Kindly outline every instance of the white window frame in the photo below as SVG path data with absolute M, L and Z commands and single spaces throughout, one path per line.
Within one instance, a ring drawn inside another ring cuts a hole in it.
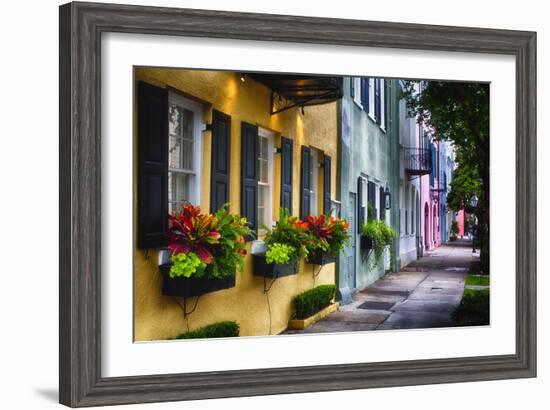
M 175 168 L 168 168 L 168 173 L 173 173 L 190 174 L 194 175 L 193 187 L 190 190 L 190 194 L 189 203 L 199 206 L 201 202 L 201 185 L 202 141 L 202 132 L 204 128 L 203 117 L 203 108 L 201 104 L 184 97 L 179 94 L 170 91 L 168 99 L 169 105 L 176 105 L 193 112 L 193 140 L 194 144 L 193 155 L 193 163 L 192 172 L 187 171 Z M 168 197 L 168 203 L 173 202 Z
M 362 185 L 361 192 L 362 196 L 361 201 L 365 208 L 364 213 L 364 223 L 365 223 L 369 222 L 368 213 L 368 204 L 369 206 L 368 197 L 368 178 L 367 176 L 362 174 L 361 177 L 361 181 Z
M 310 146 L 311 158 L 311 172 L 310 205 L 310 215 L 314 216 L 318 216 L 320 212 L 319 211 L 319 173 L 320 161 L 319 163 L 320 154 L 318 150 Z
M 386 127 L 385 108 L 386 110 L 385 103 L 385 79 L 380 79 L 380 105 L 381 109 L 380 114 L 381 115 L 380 122 L 380 127 L 384 132 L 386 131 Z
M 268 181 L 266 185 L 258 180 L 258 186 L 262 185 L 268 187 L 267 204 L 264 209 L 268 216 L 266 226 L 273 226 L 273 197 L 274 185 L 273 187 L 274 179 L 274 133 L 264 128 L 258 127 L 258 137 L 267 139 L 268 145 L 267 144 L 268 177 Z M 267 233 L 259 222 L 258 231 L 258 236 L 263 236 Z M 258 197 L 258 219 L 260 219 L 260 212 L 259 194 Z
M 374 121 L 376 121 L 375 116 L 375 106 L 374 108 L 375 100 L 375 79 L 373 78 L 369 78 L 369 107 L 368 114 L 370 118 Z
M 352 77 L 352 81 L 354 82 L 354 94 L 353 99 L 354 103 L 362 109 L 363 109 L 363 107 L 361 101 L 361 77 Z

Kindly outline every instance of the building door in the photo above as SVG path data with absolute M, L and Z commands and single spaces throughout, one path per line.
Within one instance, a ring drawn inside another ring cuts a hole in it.
M 356 279 L 356 249 L 357 236 L 356 217 L 356 194 L 350 192 L 348 213 L 347 218 L 350 228 L 349 232 L 350 236 L 350 244 L 349 253 L 347 256 L 348 286 L 353 290 L 357 288 Z

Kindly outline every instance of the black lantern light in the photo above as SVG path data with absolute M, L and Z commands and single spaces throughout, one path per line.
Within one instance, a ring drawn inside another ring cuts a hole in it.
M 390 193 L 388 185 L 386 185 L 384 193 L 384 201 L 386 211 L 391 209 L 391 193 Z

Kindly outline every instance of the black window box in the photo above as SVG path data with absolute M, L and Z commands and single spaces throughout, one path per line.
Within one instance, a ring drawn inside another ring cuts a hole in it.
M 199 296 L 203 294 L 214 292 L 219 290 L 231 288 L 235 286 L 235 275 L 231 276 L 232 277 L 210 279 L 205 277 L 201 278 L 192 277 L 188 278 L 182 277 L 171 278 L 169 274 L 172 264 L 168 263 L 159 266 L 159 268 L 163 278 L 162 289 L 162 294 L 167 296 L 188 297 Z
M 309 256 L 309 258 L 307 262 L 310 264 L 319 265 L 323 265 L 335 262 L 336 261 L 336 257 L 332 254 L 328 252 L 319 249 Z
M 363 235 L 361 235 L 360 238 L 360 249 L 365 250 L 369 250 L 374 248 L 374 241 L 371 237 Z
M 298 271 L 298 262 L 297 258 L 293 258 L 289 263 L 285 264 L 277 264 L 273 263 L 269 264 L 266 261 L 265 254 L 253 254 L 253 269 L 254 275 L 273 279 L 277 278 L 296 274 Z

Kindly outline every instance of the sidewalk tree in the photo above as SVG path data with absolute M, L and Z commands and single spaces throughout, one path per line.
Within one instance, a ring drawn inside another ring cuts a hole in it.
M 450 185 L 451 189 L 447 196 L 447 204 L 448 208 L 456 212 L 462 209 L 469 211 L 471 198 L 475 195 L 478 197 L 481 196 L 479 178 L 479 171 L 477 166 L 461 162 L 455 171 Z
M 490 219 L 489 210 L 489 99 L 490 95 L 489 84 L 434 81 L 423 81 L 420 88 L 417 81 L 404 81 L 401 97 L 405 99 L 410 117 L 416 117 L 418 122 L 424 124 L 428 129 L 433 130 L 435 139 L 450 141 L 454 146 L 457 153 L 457 176 L 459 180 L 449 194 L 454 204 L 464 202 L 467 196 L 465 191 L 471 184 L 473 177 L 477 171 L 478 179 L 478 186 L 470 188 L 478 191 L 479 202 L 475 211 L 478 221 L 478 238 L 481 248 L 481 259 L 483 271 L 489 272 L 489 257 L 488 252 Z

